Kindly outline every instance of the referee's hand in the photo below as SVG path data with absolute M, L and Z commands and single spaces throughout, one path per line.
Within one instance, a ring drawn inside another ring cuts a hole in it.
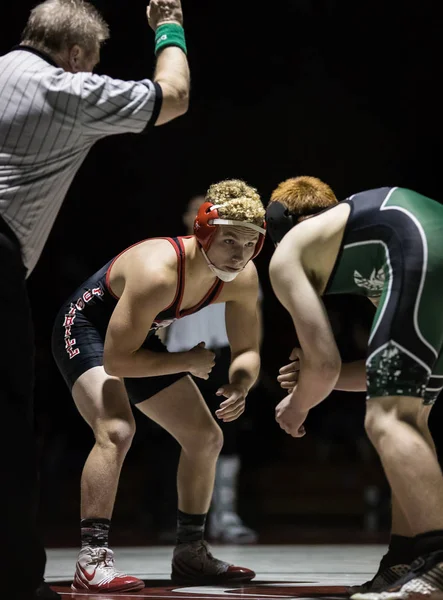
M 181 2 L 180 0 L 151 0 L 149 5 L 147 8 L 147 16 L 149 25 L 154 31 L 161 25 L 167 23 L 175 23 L 183 26 L 183 16 Z

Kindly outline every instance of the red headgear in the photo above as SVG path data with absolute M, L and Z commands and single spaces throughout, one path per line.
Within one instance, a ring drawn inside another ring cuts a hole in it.
M 194 234 L 205 252 L 209 250 L 218 225 L 230 225 L 246 227 L 259 232 L 259 237 L 255 247 L 254 253 L 251 260 L 256 257 L 263 247 L 266 231 L 266 224 L 264 220 L 263 227 L 258 226 L 250 222 L 224 219 L 219 216 L 218 209 L 223 205 L 215 205 L 210 202 L 204 202 L 200 207 L 194 222 Z

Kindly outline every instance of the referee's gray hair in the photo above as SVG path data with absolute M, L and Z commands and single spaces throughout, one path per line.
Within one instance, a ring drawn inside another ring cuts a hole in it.
M 91 53 L 104 41 L 109 38 L 109 29 L 107 24 L 96 8 L 85 0 L 45 0 L 32 10 L 22 35 L 22 43 L 47 52 L 59 52 L 76 44 L 83 48 L 87 53 Z

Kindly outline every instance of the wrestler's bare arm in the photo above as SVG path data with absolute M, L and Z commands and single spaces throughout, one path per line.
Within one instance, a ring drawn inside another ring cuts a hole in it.
M 304 253 L 309 244 L 309 231 L 304 240 L 303 235 L 294 236 L 294 229 L 283 240 L 276 250 L 270 264 L 270 276 L 273 289 L 281 303 L 291 315 L 303 353 L 303 359 L 296 391 L 299 407 L 308 410 L 326 398 L 335 386 L 340 372 L 341 362 L 340 356 L 323 302 L 316 288 L 320 284 L 313 269 L 308 274 L 303 259 Z
M 245 274 L 243 285 L 237 287 L 234 297 L 226 303 L 226 327 L 231 350 L 231 364 L 229 372 L 230 382 L 241 383 L 249 390 L 255 382 L 258 376 L 260 367 L 260 341 L 261 331 L 258 307 L 258 279 L 255 267 L 252 263 L 249 269 L 250 273 Z
M 172 303 L 176 292 L 177 282 L 176 268 L 171 268 L 171 265 L 153 264 L 141 260 L 129 268 L 126 273 L 124 290 L 116 306 L 109 322 L 104 345 L 104 368 L 108 374 L 120 377 L 145 377 L 178 373 L 188 371 L 194 375 L 206 379 L 214 363 L 214 354 L 200 345 L 186 352 L 168 353 L 155 352 L 141 347 L 157 315 Z

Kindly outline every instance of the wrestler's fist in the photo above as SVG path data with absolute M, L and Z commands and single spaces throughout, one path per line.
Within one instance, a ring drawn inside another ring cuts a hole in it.
M 188 352 L 190 361 L 190 365 L 188 369 L 189 372 L 196 377 L 203 379 L 209 379 L 209 374 L 215 364 L 215 353 L 205 348 L 205 342 L 201 342 Z
M 299 410 L 294 402 L 293 403 L 292 395 L 288 395 L 276 406 L 275 411 L 276 421 L 284 431 L 293 437 L 303 437 L 306 433 L 304 423 L 309 412 L 305 410 Z
M 155 31 L 161 25 L 167 23 L 175 23 L 183 26 L 183 17 L 182 8 L 180 0 L 151 0 L 147 8 L 147 16 L 150 27 Z

